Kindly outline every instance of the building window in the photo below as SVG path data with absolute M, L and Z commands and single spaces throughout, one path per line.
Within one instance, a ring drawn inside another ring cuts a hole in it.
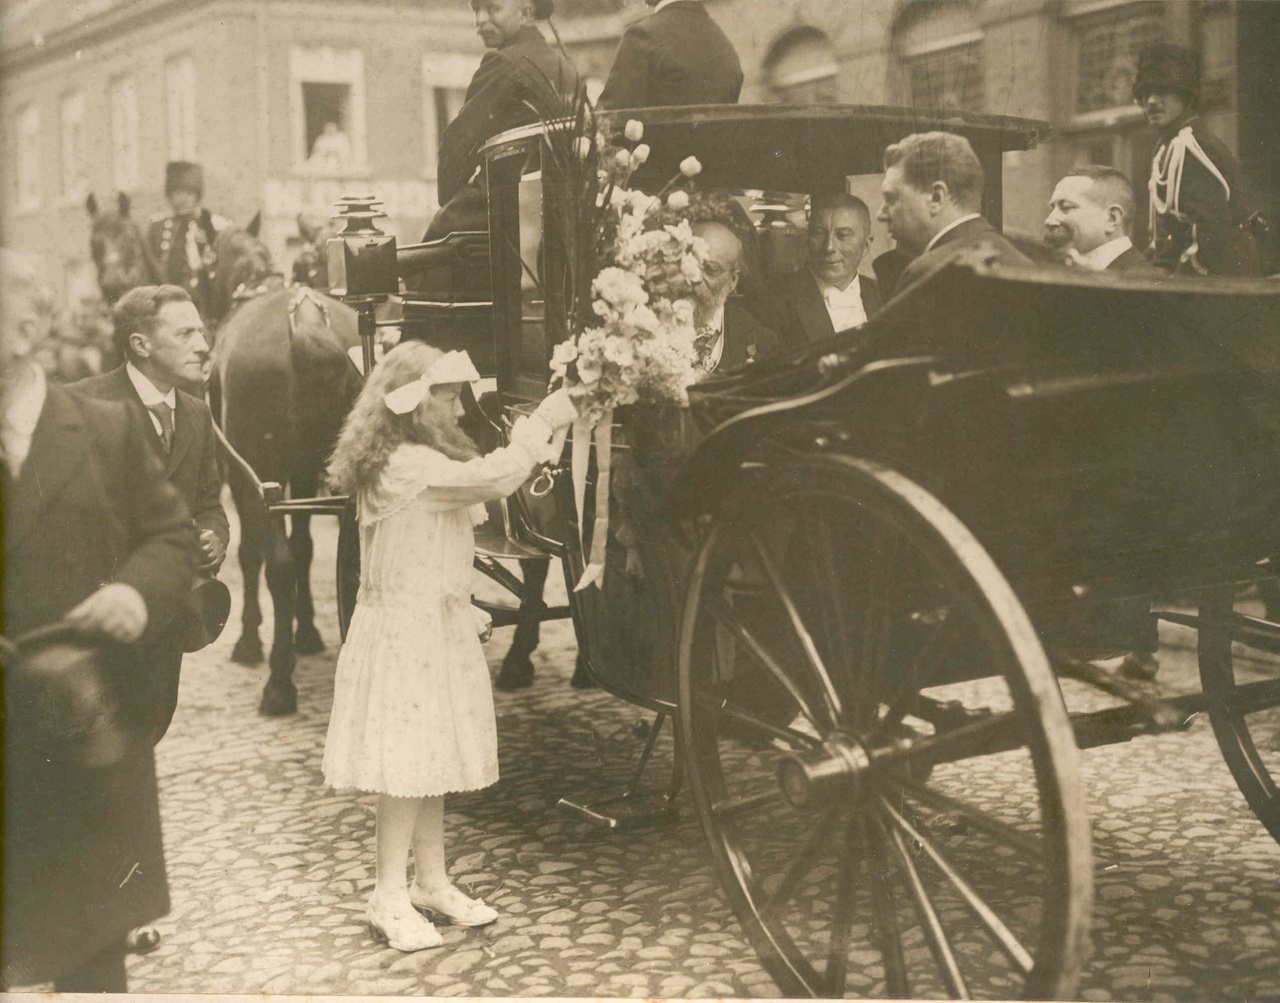
M 478 65 L 475 57 L 456 53 L 428 53 L 422 60 L 423 97 L 424 161 L 428 177 L 435 177 L 441 138 L 446 128 L 458 114 L 465 101 L 467 87 Z
M 110 121 L 112 144 L 112 157 L 115 187 L 121 191 L 131 191 L 139 185 L 139 114 L 136 82 L 133 77 L 121 77 L 112 82 L 110 88 Z
M 29 104 L 18 113 L 16 125 L 16 201 L 18 210 L 28 210 L 38 208 L 41 203 L 40 117 L 38 108 Z
M 983 66 L 983 35 L 967 4 L 957 0 L 923 3 L 918 1 L 907 8 L 896 28 L 896 45 L 905 74 L 910 104 L 919 107 L 981 113 L 985 108 L 985 88 Z
M 61 189 L 63 196 L 69 199 L 83 197 L 88 189 L 86 170 L 84 126 L 85 105 L 83 92 L 75 92 L 63 97 L 60 107 L 60 149 Z
M 1136 77 L 1138 51 L 1150 43 L 1168 41 L 1169 31 L 1162 3 L 1129 3 L 1079 18 L 1075 23 L 1076 45 L 1076 76 L 1074 112 L 1077 117 L 1133 106 L 1132 86 Z
M 165 67 L 168 150 L 169 160 L 197 160 L 196 136 L 197 124 L 196 97 L 197 93 L 195 65 L 192 56 L 186 55 L 167 61 Z
M 367 163 L 363 55 L 359 50 L 308 49 L 296 48 L 291 52 L 292 106 L 294 160 L 300 170 L 311 174 L 340 175 L 365 172 Z
M 1233 110 L 1236 104 L 1237 46 L 1236 15 L 1226 3 L 1216 0 L 1199 5 L 1199 34 L 1202 69 L 1200 108 L 1204 111 Z
M 766 71 L 771 95 L 775 101 L 792 104 L 811 104 L 834 103 L 838 98 L 838 65 L 834 49 L 827 38 L 822 32 L 812 28 L 802 28 L 785 35 L 774 47 L 766 61 Z

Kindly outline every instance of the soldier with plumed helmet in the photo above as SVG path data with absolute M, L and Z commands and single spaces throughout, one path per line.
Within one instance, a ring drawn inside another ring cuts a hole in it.
M 1237 159 L 1221 140 L 1206 130 L 1198 114 L 1201 88 L 1199 55 L 1191 48 L 1157 43 L 1141 50 L 1133 93 L 1148 121 L 1159 133 L 1149 181 L 1151 248 L 1155 265 L 1168 270 L 1196 274 L 1245 276 L 1259 274 L 1258 248 L 1250 228 L 1254 221 L 1241 186 L 1241 172 Z
M 230 225 L 229 221 L 203 207 L 204 179 L 201 164 L 187 161 L 172 161 L 165 166 L 165 194 L 171 211 L 152 217 L 147 233 L 147 246 L 159 283 L 178 286 L 186 290 L 204 317 L 209 321 L 211 270 L 214 263 L 214 242 L 218 233 Z

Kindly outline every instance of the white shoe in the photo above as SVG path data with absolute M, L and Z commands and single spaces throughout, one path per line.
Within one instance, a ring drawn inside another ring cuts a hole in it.
M 409 888 L 409 898 L 414 907 L 455 925 L 466 927 L 479 927 L 494 923 L 498 918 L 498 913 L 480 900 L 468 897 L 453 885 L 448 886 L 442 891 L 427 891 L 413 882 Z
M 443 938 L 431 923 L 411 908 L 388 908 L 381 900 L 371 895 L 367 905 L 366 918 L 375 935 L 387 941 L 392 948 L 407 953 L 438 947 L 443 943 Z

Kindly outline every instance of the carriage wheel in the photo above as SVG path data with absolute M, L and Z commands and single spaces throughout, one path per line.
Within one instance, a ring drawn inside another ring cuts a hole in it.
M 1224 757 L 1249 805 L 1273 837 L 1280 841 L 1280 789 L 1275 778 L 1280 777 L 1280 625 L 1263 619 L 1262 600 L 1236 596 L 1234 587 L 1226 586 L 1213 590 L 1201 604 L 1198 654 L 1201 679 L 1208 702 L 1208 715 Z
M 337 607 L 341 640 L 345 641 L 354 610 L 360 579 L 360 549 L 359 530 L 354 501 L 348 503 L 339 518 L 339 531 L 336 561 L 336 585 Z
M 871 461 L 822 456 L 769 467 L 715 516 L 695 562 L 683 612 L 679 658 L 679 725 L 694 801 L 730 902 L 769 972 L 788 995 L 1061 997 L 1071 993 L 1085 954 L 1092 889 L 1089 827 L 1077 771 L 1074 738 L 1055 678 L 1022 605 L 981 545 L 941 503 L 911 481 Z

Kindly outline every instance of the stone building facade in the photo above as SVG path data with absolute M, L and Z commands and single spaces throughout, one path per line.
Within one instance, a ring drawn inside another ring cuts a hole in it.
M 66 289 L 85 282 L 88 226 L 84 197 L 127 191 L 141 220 L 163 209 L 163 167 L 169 159 L 196 159 L 206 168 L 206 205 L 242 223 L 262 209 L 267 242 L 287 263 L 299 208 L 330 205 L 338 195 L 367 189 L 384 198 L 391 228 L 403 242 L 418 238 L 434 210 L 436 144 L 482 54 L 466 2 L 449 0 L 16 0 L 0 19 L 0 113 L 4 183 L 0 236 L 7 245 L 43 253 Z M 737 45 L 746 74 L 743 102 L 832 102 L 947 107 L 1048 119 L 1058 132 L 1042 149 L 1008 158 L 1004 191 L 1006 227 L 1036 234 L 1053 180 L 1075 162 L 1108 162 L 1143 180 L 1152 142 L 1129 95 L 1137 46 L 1160 37 L 1198 46 L 1206 66 L 1205 109 L 1210 127 L 1239 150 L 1258 194 L 1274 202 L 1280 109 L 1267 89 L 1280 4 L 1199 0 L 708 0 L 707 7 Z M 641 0 L 561 0 L 554 27 L 594 88 L 603 82 L 623 27 L 646 12 Z

